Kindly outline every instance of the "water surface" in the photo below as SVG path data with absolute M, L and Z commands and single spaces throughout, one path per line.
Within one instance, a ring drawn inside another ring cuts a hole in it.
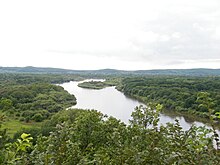
M 143 105 L 143 103 L 139 102 L 139 101 L 126 96 L 121 92 L 115 89 L 115 87 L 109 87 L 99 90 L 81 88 L 76 85 L 84 81 L 75 82 L 75 81 L 65 83 L 61 84 L 62 87 L 70 93 L 75 95 L 75 96 L 77 100 L 77 105 L 73 106 L 75 108 L 90 109 L 94 109 L 99 111 L 110 116 L 112 116 L 123 121 L 123 122 L 128 123 L 132 112 L 136 106 Z M 168 122 L 174 122 L 176 118 L 180 121 L 180 125 L 182 126 L 184 130 L 188 129 L 192 124 L 196 124 L 198 126 L 203 126 L 204 124 L 200 122 L 185 120 L 187 119 L 182 116 L 178 116 L 165 114 L 160 114 L 160 124 L 164 124 Z M 92 81 L 90 80 L 84 80 L 87 81 Z M 92 80 L 95 81 L 99 81 L 97 80 Z M 105 80 L 100 80 L 103 81 Z

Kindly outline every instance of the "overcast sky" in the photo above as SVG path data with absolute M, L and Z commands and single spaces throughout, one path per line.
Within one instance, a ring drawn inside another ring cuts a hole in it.
M 134 70 L 139 69 L 191 68 L 220 68 L 220 0 L 132 0 L 134 1 L 126 0 L 58 0 L 2 0 L 0 3 L 0 66 L 24 66 L 55 67 L 73 69 L 95 69 L 108 68 Z

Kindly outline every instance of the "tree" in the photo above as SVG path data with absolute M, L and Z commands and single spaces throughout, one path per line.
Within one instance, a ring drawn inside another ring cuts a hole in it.
M 42 114 L 38 113 L 36 113 L 32 118 L 34 121 L 39 122 L 43 121 L 44 118 L 43 118 Z
M 11 100 L 10 99 L 6 99 L 4 98 L 0 100 L 0 110 L 6 111 L 12 109 L 13 108 L 13 104 Z
M 213 110 L 214 104 L 214 103 L 212 99 L 210 98 L 210 94 L 207 92 L 199 92 L 198 95 L 197 99 L 197 103 L 199 103 L 199 107 L 200 107 L 204 108 L 208 110 L 209 117 L 211 124 L 213 132 L 213 135 L 216 142 L 216 146 L 219 151 L 220 149 L 220 143 L 219 136 L 216 130 L 215 122 L 213 121 L 218 117 L 215 115 L 219 113 L 214 113 L 214 108 Z

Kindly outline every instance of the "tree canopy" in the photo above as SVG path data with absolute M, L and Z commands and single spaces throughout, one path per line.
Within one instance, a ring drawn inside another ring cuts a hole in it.
M 169 76 L 171 77 L 163 76 L 155 76 L 153 77 L 143 77 L 123 78 L 121 85 L 117 88 L 122 91 L 127 95 L 132 96 L 146 103 L 153 102 L 159 103 L 163 105 L 166 110 L 172 110 L 180 112 L 185 112 L 193 114 L 205 118 L 209 117 L 207 108 L 200 106 L 198 102 L 196 102 L 197 96 L 199 92 L 206 92 L 210 93 L 210 97 L 214 100 L 212 105 L 215 112 L 220 112 L 220 77 L 177 77 Z
M 101 113 L 93 110 L 71 110 L 58 112 L 52 120 L 56 121 L 56 125 L 49 136 L 39 136 L 35 145 L 31 145 L 30 134 L 24 134 L 19 138 L 18 142 L 10 143 L 2 156 L 2 163 L 25 164 L 135 164 L 140 165 L 153 164 L 157 165 L 161 164 L 165 165 L 176 164 L 220 164 L 220 152 L 214 148 L 212 141 L 212 136 L 208 136 L 212 131 L 202 127 L 193 126 L 187 131 L 183 130 L 178 121 L 164 125 L 158 126 L 159 112 L 162 107 L 158 105 L 156 109 L 148 107 L 137 107 L 132 114 L 132 118 L 130 124 L 126 125 L 120 121 L 112 117 L 107 117 Z M 9 154 L 13 154 L 13 157 L 8 157 Z M 14 147 L 20 150 L 14 150 Z M 152 114 L 154 116 L 149 118 Z M 25 138 L 29 138 L 27 141 Z

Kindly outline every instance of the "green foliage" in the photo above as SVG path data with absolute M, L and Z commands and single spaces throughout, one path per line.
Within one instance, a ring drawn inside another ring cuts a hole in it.
M 168 123 L 165 125 L 158 125 L 159 113 L 162 108 L 161 104 L 156 106 L 152 105 L 152 107 L 145 107 L 141 106 L 136 108 L 132 114 L 132 118 L 130 124 L 126 125 L 120 121 L 112 117 L 107 117 L 99 112 L 93 110 L 89 111 L 76 109 L 65 110 L 58 113 L 49 121 L 45 123 L 45 127 L 54 127 L 49 136 L 33 135 L 36 139 L 33 147 L 31 143 L 32 139 L 29 134 L 22 134 L 21 138 L 12 143 L 3 146 L 0 153 L 2 154 L 2 164 L 35 164 L 39 165 L 50 164 L 123 164 L 154 165 L 163 164 L 163 165 L 178 164 L 182 165 L 189 164 L 220 164 L 220 154 L 218 150 L 214 149 L 213 142 L 213 137 L 209 136 L 212 131 L 203 127 L 192 126 L 189 130 L 184 131 L 176 119 L 176 123 Z M 32 130 L 33 133 L 39 131 L 41 130 Z
M 90 81 L 88 82 L 83 82 L 78 84 L 78 86 L 82 88 L 97 89 L 102 89 L 106 87 L 113 86 L 114 84 L 113 83 L 109 83 L 98 81 Z
M 5 121 L 2 126 L 2 129 L 6 129 L 7 131 L 7 133 L 10 137 L 14 137 L 12 136 L 19 130 L 25 128 L 39 127 L 40 125 L 40 123 L 32 122 L 27 123 L 23 121 L 23 122 L 16 120 L 12 118 L 7 117 Z
M 5 73 L 0 73 L 0 86 L 5 84 L 10 85 L 20 85 L 38 83 L 51 83 L 55 84 L 72 81 L 83 80 L 83 78 L 77 75 L 69 74 L 32 74 L 25 74 Z
M 145 107 L 142 105 L 138 107 L 136 107 L 134 112 L 132 112 L 132 120 L 130 120 L 131 124 L 134 125 L 142 126 L 146 129 L 147 127 L 151 125 L 156 126 L 158 125 L 159 119 L 159 114 L 162 108 L 162 105 L 158 104 L 156 107 L 151 104 L 151 106 Z
M 0 164 L 2 164 L 4 160 L 5 154 L 5 144 L 9 142 L 9 138 L 7 134 L 7 130 L 5 129 L 3 129 L 1 128 L 3 123 L 4 123 L 5 120 L 5 116 L 2 114 L 0 114 Z
M 1 108 L 4 112 L 5 111 L 9 110 L 13 108 L 13 104 L 11 100 L 9 99 L 2 98 L 0 101 L 0 110 Z
M 2 164 L 13 164 L 11 165 L 17 164 L 21 165 L 25 164 L 29 164 L 29 160 L 28 153 L 29 150 L 32 146 L 31 140 L 34 138 L 30 137 L 30 134 L 23 133 L 20 137 L 20 139 L 17 139 L 17 141 L 13 143 L 9 143 L 5 144 L 4 148 L 1 150 L 4 151 L 4 155 L 3 153 L 0 162 Z
M 166 110 L 172 110 L 185 113 L 185 112 L 189 113 L 205 118 L 209 119 L 209 114 L 208 109 L 203 106 L 199 106 L 199 103 L 196 101 L 198 93 L 203 92 L 209 92 L 212 99 L 212 108 L 216 112 L 220 112 L 220 78 L 218 77 L 165 77 L 160 76 L 156 77 L 143 77 L 123 78 L 121 85 L 117 89 L 121 90 L 127 95 L 137 98 L 146 103 L 152 102 L 162 104 Z
M 214 108 L 213 110 L 214 105 L 213 101 L 210 97 L 210 94 L 207 92 L 202 92 L 198 93 L 198 95 L 197 102 L 199 103 L 199 107 L 202 107 L 208 110 L 209 114 L 209 117 L 211 124 L 213 132 L 213 135 L 216 142 L 216 146 L 219 151 L 220 149 L 220 141 L 218 133 L 217 134 L 215 124 L 215 120 L 216 118 L 217 120 L 218 116 L 217 117 L 215 112 L 214 114 Z
M 113 77 L 109 78 L 110 77 L 106 77 L 106 80 L 102 82 L 103 81 L 92 81 L 79 83 L 78 86 L 83 88 L 94 89 L 102 89 L 106 87 L 116 86 L 120 85 L 121 79 L 122 78 L 117 78 Z
M 30 134 L 33 139 L 32 138 L 32 142 L 35 146 L 38 137 L 43 134 L 44 136 L 48 136 L 46 135 L 44 135 L 42 130 L 44 130 L 40 127 L 32 127 L 28 128 L 23 128 L 16 132 L 13 137 L 12 141 L 15 141 L 20 138 L 20 135 L 25 132 L 26 134 Z
M 62 87 L 50 84 L 40 83 L 41 84 L 19 85 L 14 85 L 4 86 L 4 87 L 0 89 L 0 110 L 4 111 L 10 115 L 11 113 L 8 112 L 17 112 L 20 114 L 19 116 L 23 117 L 26 122 L 29 122 L 29 120 L 33 120 L 39 122 L 44 120 L 50 117 L 51 115 L 52 114 L 61 110 L 69 107 L 76 104 L 76 98 L 63 89 Z
M 50 118 L 55 113 L 76 104 L 76 100 L 75 96 L 70 94 L 66 91 L 60 86 L 48 83 L 61 83 L 72 80 L 83 80 L 78 76 L 73 75 L 37 74 L 14 74 L 0 74 L 0 113 L 4 113 L 7 117 L 7 119 L 2 127 L 3 130 L 7 128 L 7 133 L 11 138 L 19 129 L 26 128 L 35 127 L 35 125 L 39 126 L 37 122 L 41 122 L 45 120 Z
M 208 136 L 211 131 L 203 127 L 192 126 L 189 130 L 184 131 L 177 120 L 174 124 L 170 123 L 159 126 L 157 123 L 159 119 L 159 111 L 163 108 L 159 105 L 151 108 L 143 107 L 137 107 L 132 114 L 133 118 L 130 125 L 126 125 L 113 117 L 108 118 L 102 114 L 96 111 L 82 111 L 68 110 L 74 112 L 71 114 L 77 114 L 75 118 L 70 123 L 70 118 L 65 118 L 61 123 L 57 124 L 56 129 L 47 137 L 39 137 L 39 138 L 31 154 L 31 160 L 33 164 L 139 164 L 163 164 L 167 165 L 172 164 L 219 164 L 220 162 L 219 152 L 213 148 L 212 137 Z M 149 114 L 154 115 L 151 119 Z
M 38 113 L 36 113 L 32 118 L 34 121 L 39 122 L 43 121 L 44 118 L 43 118 L 42 114 Z
M 4 75 L 11 83 L 5 85 L 0 77 L 0 109 L 13 118 L 21 118 L 27 121 L 33 120 L 40 121 L 47 119 L 40 128 L 26 128 L 18 132 L 14 137 L 14 141 L 9 141 L 6 130 L 1 128 L 0 133 L 0 164 L 22 164 L 30 165 L 37 164 L 58 165 L 62 164 L 66 165 L 71 164 L 121 164 L 154 165 L 162 164 L 164 165 L 177 164 L 181 165 L 190 164 L 220 164 L 220 157 L 219 148 L 215 149 L 213 142 L 214 139 L 218 148 L 219 138 L 215 131 L 215 126 L 212 124 L 217 120 L 219 112 L 219 83 L 217 78 L 175 78 L 127 78 L 122 81 L 118 88 L 128 94 L 142 99 L 147 102 L 149 101 L 163 103 L 166 109 L 173 109 L 181 111 L 189 111 L 204 113 L 210 118 L 212 126 L 211 130 L 201 127 L 192 126 L 189 130 L 183 130 L 178 121 L 164 125 L 158 125 L 160 112 L 163 106 L 159 104 L 150 104 L 146 107 L 142 106 L 136 108 L 132 114 L 132 118 L 128 125 L 112 117 L 108 117 L 94 110 L 84 110 L 76 109 L 62 110 L 75 103 L 75 97 L 70 95 L 60 87 L 55 85 L 44 83 L 34 83 L 38 77 L 40 81 L 43 76 L 34 76 L 32 81 L 30 76 L 24 77 L 18 75 L 18 82 L 15 77 Z M 0 114 L 0 127 L 4 120 L 4 116 Z M 49 81 L 51 76 L 47 77 L 45 81 Z M 33 83 L 27 83 L 29 79 Z M 211 132 L 215 135 L 210 136 Z

